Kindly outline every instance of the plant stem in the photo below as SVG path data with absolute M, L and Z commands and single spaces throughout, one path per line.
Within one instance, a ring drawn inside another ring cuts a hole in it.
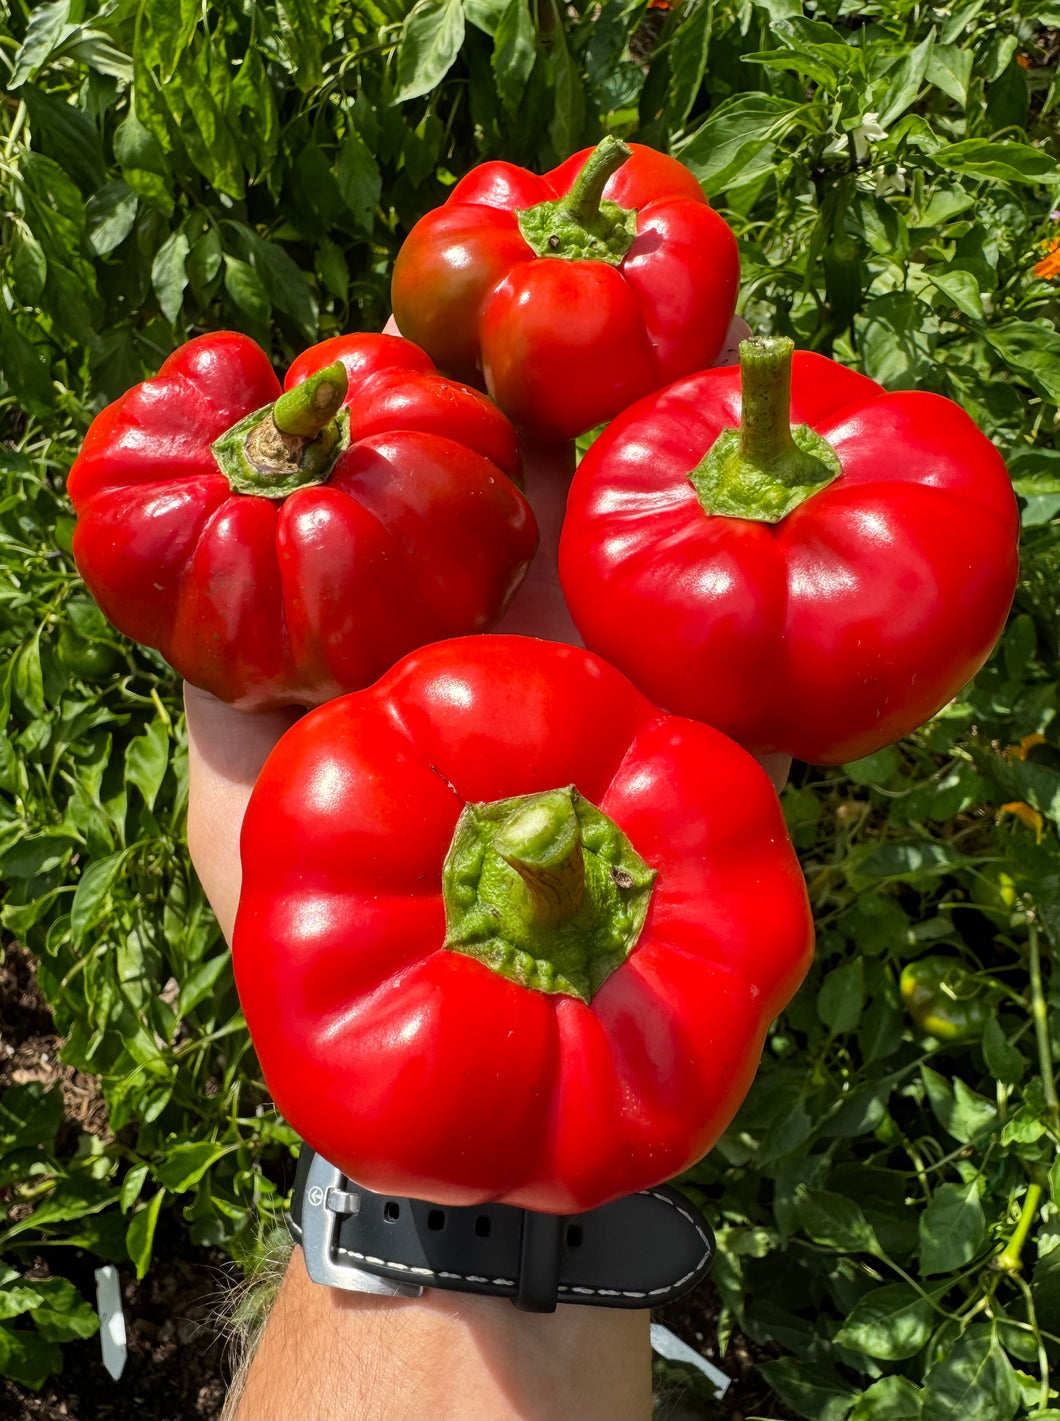
M 1038 1352 L 1038 1363 L 1040 1372 L 1039 1409 L 1044 1411 L 1048 1406 L 1050 1387 L 1050 1371 L 1048 1354 L 1043 1335 L 1039 1327 L 1031 1288 L 1024 1279 L 1017 1276 L 1015 1280 L 1023 1293 L 1029 1324 L 1035 1338 Z
M 578 177 L 563 202 L 563 210 L 570 219 L 582 226 L 588 226 L 599 216 L 604 187 L 609 179 L 632 155 L 632 151 L 625 143 L 611 135 L 607 135 L 590 153 Z
M 1032 919 L 1029 923 L 1031 1006 L 1037 1044 L 1039 1064 L 1045 1100 L 1054 1128 L 1060 1123 L 1060 1102 L 1057 1092 L 1048 1022 L 1048 1011 L 1043 987 L 1039 936 L 1037 923 Z
M 274 405 L 272 415 L 274 424 L 279 431 L 307 440 L 313 440 L 337 413 L 347 393 L 348 379 L 345 368 L 340 361 L 336 361 L 281 395 Z
M 787 337 L 756 337 L 740 343 L 742 406 L 740 430 L 740 449 L 744 456 L 769 468 L 783 452 L 794 449 L 790 420 L 791 392 L 791 359 L 795 343 Z
M 27 115 L 27 108 L 24 100 L 20 100 L 6 142 L 4 152 L 4 158 L 10 160 L 14 153 L 14 149 Z
M 776 524 L 842 473 L 840 462 L 833 448 L 811 426 L 791 424 L 791 379 L 794 342 L 785 336 L 750 337 L 740 343 L 741 412 L 739 429 L 725 428 L 689 475 L 704 513 Z M 858 830 L 857 823 L 851 827 L 851 838 Z
M 158 693 L 157 688 L 152 687 L 150 694 L 151 699 L 156 708 L 159 717 L 168 730 L 172 730 L 172 719 L 166 707 L 162 701 Z
M 1022 1252 L 1038 1211 L 1043 1193 L 1042 1186 L 1036 1183 L 1030 1183 L 1025 1194 L 1019 1218 L 1002 1254 L 997 1258 L 995 1265 L 1000 1271 L 1011 1274 L 1019 1273 L 1022 1265 Z
M 577 911 L 584 895 L 585 869 L 579 825 L 568 794 L 556 790 L 520 808 L 498 830 L 493 839 L 493 848 L 521 877 L 526 887 L 534 918 L 541 924 L 553 924 L 565 921 Z

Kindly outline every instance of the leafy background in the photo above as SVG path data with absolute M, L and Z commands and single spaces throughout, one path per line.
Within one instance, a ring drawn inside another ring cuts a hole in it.
M 343 330 L 380 328 L 388 312 L 388 269 L 407 229 L 474 161 L 499 155 L 541 170 L 609 130 L 674 152 L 689 165 L 741 238 L 747 319 L 858 367 L 890 388 L 931 388 L 962 402 L 1007 456 L 1023 511 L 1023 576 L 1003 643 L 978 681 L 917 736 L 843 770 L 797 772 L 783 799 L 818 917 L 819 957 L 807 985 L 771 1035 L 760 1076 L 736 1124 L 689 1180 L 718 1224 L 720 1255 L 703 1349 L 720 1358 L 749 1343 L 773 1394 L 762 1413 L 828 1420 L 1060 1417 L 1054 1380 L 1060 1357 L 1060 1121 L 1054 1077 L 1060 1022 L 1060 742 L 1057 641 L 1060 588 L 1060 338 L 1048 247 L 1060 234 L 1056 67 L 1060 10 L 1039 4 L 754 0 L 556 4 L 554 0 L 316 0 L 12 2 L 0 24 L 0 464 L 0 872 L 8 965 L 30 955 L 62 1045 L 60 1066 L 19 1058 L 7 1004 L 0 1125 L 0 1374 L 31 1390 L 61 1368 L 63 1345 L 95 1331 L 95 1312 L 66 1275 L 83 1256 L 147 1274 L 158 1229 L 251 1263 L 278 1207 L 291 1138 L 261 1090 L 222 942 L 186 860 L 184 730 L 175 680 L 158 658 L 113 634 L 88 600 L 73 568 L 64 477 L 91 416 L 196 331 L 235 326 L 262 341 L 281 365 L 307 343 Z M 982 1038 L 950 1044 L 925 1035 L 903 1011 L 896 984 L 903 963 L 931 953 L 963 962 L 993 1013 Z

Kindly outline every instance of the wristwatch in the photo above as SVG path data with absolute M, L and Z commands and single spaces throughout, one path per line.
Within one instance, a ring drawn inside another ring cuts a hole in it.
M 308 1273 L 315 1282 L 351 1291 L 413 1298 L 431 1287 L 507 1298 L 523 1311 L 553 1312 L 558 1302 L 634 1309 L 661 1306 L 691 1290 L 708 1274 L 714 1259 L 715 1241 L 709 1224 L 685 1195 L 668 1185 L 655 1186 L 586 1212 L 561 1217 L 496 1203 L 456 1207 L 368 1191 L 307 1146 L 302 1146 L 287 1224 L 294 1240 L 302 1246 Z

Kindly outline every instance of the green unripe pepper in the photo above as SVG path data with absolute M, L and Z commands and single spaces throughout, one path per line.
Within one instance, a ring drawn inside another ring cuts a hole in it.
M 900 977 L 900 994 L 911 1019 L 926 1032 L 944 1042 L 958 1042 L 979 1039 L 987 1022 L 994 1013 L 992 1004 L 982 985 L 957 959 L 933 955 L 907 964 Z
M 112 674 L 121 662 L 120 654 L 111 644 L 98 640 L 81 638 L 71 627 L 64 627 L 60 634 L 57 648 L 59 661 L 69 673 L 89 681 L 101 680 Z

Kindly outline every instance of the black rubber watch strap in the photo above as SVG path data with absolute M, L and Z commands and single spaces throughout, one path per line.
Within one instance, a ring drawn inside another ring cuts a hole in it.
M 663 1184 L 578 1215 L 554 1216 L 498 1204 L 454 1208 L 365 1190 L 303 1145 L 288 1222 L 293 1237 L 304 1246 L 309 1274 L 321 1282 L 354 1290 L 414 1295 L 428 1287 L 507 1297 L 526 1311 L 552 1311 L 559 1302 L 635 1309 L 660 1306 L 682 1296 L 706 1276 L 714 1259 L 714 1238 L 708 1223 L 685 1195 Z

